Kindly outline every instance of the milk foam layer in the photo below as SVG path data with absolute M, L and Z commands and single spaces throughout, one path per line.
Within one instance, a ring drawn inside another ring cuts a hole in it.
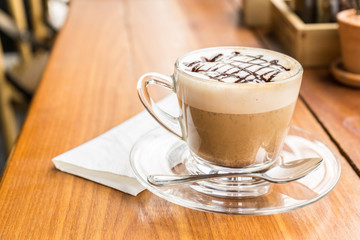
M 209 48 L 192 52 L 178 59 L 174 76 L 177 90 L 180 100 L 196 108 L 213 112 L 232 114 L 247 114 L 265 112 L 275 110 L 289 105 L 295 102 L 297 99 L 302 77 L 302 69 L 300 64 L 295 60 L 285 55 L 268 50 L 252 48 L 232 47 L 225 47 L 221 48 Z M 289 70 L 280 72 L 272 78 L 270 82 L 256 82 L 238 83 L 220 82 L 200 73 L 189 71 L 188 63 L 198 61 L 201 57 L 210 58 L 219 54 L 228 55 L 233 53 L 234 51 L 239 52 L 244 55 L 255 56 L 261 55 L 268 61 L 272 61 L 276 60 L 278 64 Z
M 279 73 L 292 70 L 280 64 L 278 59 L 267 60 L 263 55 L 256 55 L 244 53 L 238 51 L 234 51 L 229 54 L 227 53 L 219 53 L 209 58 L 204 56 L 197 60 L 183 64 L 187 72 L 200 74 L 206 77 L 220 82 L 237 83 L 262 83 L 271 82 Z

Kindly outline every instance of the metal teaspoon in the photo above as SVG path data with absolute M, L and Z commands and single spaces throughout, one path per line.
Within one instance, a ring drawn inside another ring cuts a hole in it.
M 263 172 L 241 173 L 208 174 L 190 175 L 149 175 L 147 178 L 148 182 L 153 185 L 160 186 L 172 185 L 213 179 L 231 177 L 254 177 L 263 179 L 270 182 L 277 183 L 285 183 L 293 181 L 301 178 L 305 176 L 317 168 L 321 163 L 323 159 L 319 157 L 315 158 L 309 158 L 301 159 L 293 161 L 283 164 L 275 166 Z

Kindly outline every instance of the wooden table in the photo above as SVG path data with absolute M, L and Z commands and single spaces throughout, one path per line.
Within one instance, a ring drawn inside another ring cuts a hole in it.
M 146 191 L 135 197 L 57 170 L 51 162 L 52 158 L 97 136 L 143 110 L 136 93 L 136 83 L 139 76 L 150 71 L 172 74 L 173 64 L 177 57 L 193 49 L 223 45 L 234 45 L 273 48 L 261 31 L 250 30 L 239 24 L 238 3 L 234 0 L 102 0 L 73 0 L 71 4 L 68 20 L 58 37 L 39 88 L 34 98 L 23 128 L 9 159 L 0 183 L 0 239 L 240 239 L 357 239 L 360 234 L 360 91 L 337 84 L 327 69 L 305 69 L 300 98 L 296 107 L 293 124 L 310 131 L 320 137 L 334 149 L 340 157 L 342 168 L 342 176 L 336 188 L 320 201 L 300 209 L 286 213 L 264 216 L 240 216 L 209 213 L 188 209 L 168 202 Z

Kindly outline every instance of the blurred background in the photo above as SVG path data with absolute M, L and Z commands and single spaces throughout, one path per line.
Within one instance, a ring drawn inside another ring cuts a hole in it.
M 0 132 L 0 174 L 1 174 L 12 147 L 20 130 L 33 96 L 40 80 L 55 38 L 58 32 L 64 23 L 68 12 L 69 1 L 65 0 L 0 0 L 0 36 L 1 40 L 0 45 L 0 115 L 1 119 Z

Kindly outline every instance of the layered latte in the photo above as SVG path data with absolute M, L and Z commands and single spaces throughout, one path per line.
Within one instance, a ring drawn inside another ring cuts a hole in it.
M 176 84 L 176 90 L 179 102 L 183 112 L 184 127 L 183 132 L 190 149 L 195 156 L 216 165 L 234 168 L 262 165 L 275 160 L 279 153 L 290 122 L 300 87 L 302 75 L 302 69 L 298 62 L 287 56 L 269 50 L 250 48 L 223 47 L 225 48 L 204 49 L 190 53 L 178 59 L 174 76 Z

